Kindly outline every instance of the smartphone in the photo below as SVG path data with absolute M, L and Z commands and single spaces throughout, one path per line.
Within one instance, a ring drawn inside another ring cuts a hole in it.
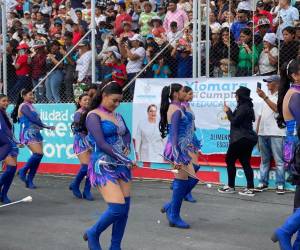
M 261 89 L 262 85 L 260 82 L 257 82 L 257 88 L 260 89 Z

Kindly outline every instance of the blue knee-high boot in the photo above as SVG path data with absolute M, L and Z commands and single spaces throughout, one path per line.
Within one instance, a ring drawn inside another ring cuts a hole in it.
M 8 197 L 7 194 L 11 185 L 13 181 L 14 176 L 16 171 L 16 166 L 7 165 L 6 168 L 5 172 L 2 175 L 0 179 L 0 186 L 2 186 L 1 195 L 1 201 L 5 204 L 11 203 L 11 201 Z
M 298 230 L 297 236 L 294 242 L 293 246 L 293 250 L 299 250 L 300 248 L 300 231 Z
M 279 242 L 281 250 L 293 250 L 292 246 L 291 241 L 292 236 L 300 229 L 300 208 L 299 208 L 295 210 L 295 211 L 292 215 L 288 217 L 284 224 L 274 232 L 274 234 L 271 239 L 274 242 L 280 241 Z
M 188 185 L 186 191 L 186 193 L 185 198 L 187 194 L 191 192 L 192 189 L 196 186 L 199 181 L 198 179 L 190 178 L 188 180 Z M 163 213 L 168 212 L 166 211 L 170 208 L 171 202 L 166 203 L 161 209 L 162 214 Z
M 31 167 L 31 166 L 35 165 L 36 161 L 36 157 L 35 155 L 37 154 L 33 153 L 31 157 L 29 158 L 27 162 L 23 167 L 24 168 L 19 169 L 18 173 L 19 177 L 21 180 L 22 181 L 26 184 L 27 176 L 26 178 L 27 173 Z
M 108 203 L 108 208 L 101 216 L 97 223 L 85 232 L 84 237 L 83 237 L 85 241 L 88 241 L 88 246 L 90 250 L 101 250 L 101 248 L 99 240 L 100 234 L 105 230 L 112 224 L 118 220 L 126 216 L 126 204 L 110 203 Z
M 191 192 L 192 191 L 188 192 L 184 199 L 186 201 L 193 203 L 197 202 L 197 200 L 192 196 Z M 195 172 L 196 174 L 200 168 L 200 165 L 193 164 L 193 165 Z M 194 178 L 190 177 L 189 178 L 190 183 L 191 181 L 191 185 L 193 185 L 193 182 Z
M 123 217 L 117 221 L 113 224 L 112 232 L 112 236 L 110 250 L 121 250 L 121 241 L 122 241 L 126 226 L 129 212 L 130 206 L 130 197 L 125 197 L 126 212 L 126 216 Z
M 90 180 L 87 176 L 86 178 L 83 194 L 83 198 L 90 201 L 93 201 L 94 199 L 91 193 L 91 185 Z
M 189 228 L 190 226 L 180 218 L 180 211 L 183 199 L 186 194 L 188 186 L 188 180 L 174 179 L 173 184 L 173 190 L 172 199 L 170 207 L 167 211 L 167 218 L 171 227 L 185 228 Z
M 80 184 L 83 179 L 87 174 L 88 166 L 87 164 L 81 164 L 81 167 L 75 178 L 71 184 L 70 183 L 69 189 L 72 190 L 74 196 L 78 198 L 82 198 L 82 192 L 81 194 L 79 187 L 80 189 Z
M 32 159 L 32 163 L 31 163 L 28 175 L 26 181 L 26 187 L 30 189 L 35 189 L 36 187 L 33 182 L 33 180 L 35 176 L 38 169 L 40 163 L 43 157 L 43 154 L 33 153 L 33 154 L 30 159 Z

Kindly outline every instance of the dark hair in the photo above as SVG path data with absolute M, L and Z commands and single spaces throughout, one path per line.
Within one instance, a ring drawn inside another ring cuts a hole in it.
M 152 104 L 148 106 L 147 111 L 148 113 L 152 107 L 156 108 L 157 110 L 157 106 L 154 104 Z
M 122 2 L 121 2 L 118 4 L 121 9 L 125 11 L 126 11 L 126 4 Z
M 89 96 L 88 95 L 87 93 L 85 93 L 81 94 L 78 98 L 78 100 L 79 101 L 75 102 L 76 110 L 80 109 L 81 108 L 80 103 L 80 102 L 85 96 Z
M 285 31 L 295 36 L 296 34 L 296 28 L 291 26 L 289 26 L 285 27 L 282 31 L 282 33 Z
M 64 36 L 68 38 L 73 39 L 73 33 L 68 31 L 67 30 L 64 34 Z
M 183 90 L 186 94 L 187 93 L 189 92 L 194 90 L 192 88 L 188 86 L 184 86 Z
M 16 104 L 11 114 L 11 118 L 12 118 L 14 123 L 17 123 L 18 121 L 18 113 L 19 107 L 24 101 L 24 96 L 33 91 L 30 89 L 22 89 L 19 94 L 18 97 Z
M 244 28 L 241 30 L 241 34 L 242 33 L 248 36 L 252 37 L 253 36 L 252 32 L 250 28 Z M 252 39 L 248 39 L 250 40 L 246 43 L 251 46 L 252 46 Z
M 290 87 L 290 82 L 293 82 L 291 75 L 298 72 L 299 70 L 300 64 L 300 60 L 299 58 L 297 59 L 293 59 L 289 62 L 284 64 L 281 68 L 280 76 L 281 76 L 280 84 L 278 93 L 278 97 L 277 108 L 278 112 L 277 123 L 280 128 L 284 128 L 285 127 L 285 123 L 283 115 L 283 101 L 286 94 Z
M 4 119 L 9 128 L 12 129 L 12 125 L 9 118 L 8 118 L 7 114 L 4 110 L 0 109 L 0 113 L 2 113 Z M 8 96 L 4 94 L 0 94 L 0 100 L 3 98 L 8 98 Z
M 101 84 L 97 90 L 97 92 L 95 96 L 93 98 L 88 108 L 81 116 L 80 120 L 79 125 L 82 129 L 82 131 L 87 131 L 87 129 L 85 123 L 87 115 L 89 112 L 97 108 L 98 108 L 102 101 L 102 98 L 103 94 L 109 94 L 107 95 L 114 94 L 123 94 L 123 92 L 122 87 L 121 87 L 114 81 L 106 81 Z
M 230 44 L 234 44 L 235 42 L 234 34 L 232 32 L 228 27 L 225 27 L 221 29 L 220 34 L 222 40 L 222 37 L 223 33 L 227 32 L 228 33 L 229 33 Z M 223 43 L 223 40 L 222 41 Z
M 97 84 L 91 84 L 88 89 L 87 91 L 92 90 L 90 89 L 94 89 L 97 90 L 98 88 Z
M 161 135 L 162 138 L 165 138 L 167 133 L 168 133 L 168 125 L 167 114 L 170 104 L 170 99 L 172 102 L 173 98 L 173 94 L 179 92 L 182 88 L 183 87 L 181 84 L 175 83 L 170 84 L 172 85 L 166 86 L 162 89 L 161 97 L 160 116 L 159 128 Z

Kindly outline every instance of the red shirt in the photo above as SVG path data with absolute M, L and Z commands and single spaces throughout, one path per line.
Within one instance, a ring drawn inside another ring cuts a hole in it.
M 122 25 L 123 21 L 125 21 L 132 22 L 132 18 L 129 14 L 125 13 L 118 15 L 116 18 L 114 27 L 116 36 L 118 36 L 124 31 Z
M 26 54 L 22 55 L 20 55 L 18 56 L 16 61 L 16 65 L 20 65 L 20 68 L 16 70 L 16 74 L 19 76 L 24 76 L 29 74 L 30 72 L 30 67 L 28 63 L 28 55 Z
M 79 31 L 77 32 L 73 32 L 73 35 L 72 44 L 75 46 L 81 38 L 81 32 Z
M 160 38 L 162 38 L 162 35 L 166 33 L 165 28 L 164 30 L 163 26 L 159 26 L 161 27 L 155 28 L 152 29 L 152 33 L 155 37 Z
M 113 74 L 112 79 L 118 83 L 121 87 L 125 84 L 125 80 L 118 78 L 115 76 L 123 77 L 127 76 L 126 65 L 124 64 L 119 64 L 121 65 L 115 64 L 110 63 L 108 64 L 107 65 L 107 66 L 112 67 L 112 72 Z
M 32 73 L 32 78 L 35 80 L 37 80 L 46 73 L 46 60 L 47 56 L 46 52 L 44 53 L 36 54 L 32 59 L 32 70 L 31 75 Z

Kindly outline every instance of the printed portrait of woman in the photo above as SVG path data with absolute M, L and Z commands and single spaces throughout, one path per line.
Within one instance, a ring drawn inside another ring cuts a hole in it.
M 158 107 L 154 104 L 150 104 L 147 109 L 147 117 L 145 120 L 141 120 L 138 125 L 136 134 L 135 143 L 136 155 L 138 160 L 144 162 L 163 162 L 163 159 L 161 155 L 163 152 L 164 146 L 164 142 L 160 135 L 158 123 L 159 123 L 159 119 L 157 117 Z

